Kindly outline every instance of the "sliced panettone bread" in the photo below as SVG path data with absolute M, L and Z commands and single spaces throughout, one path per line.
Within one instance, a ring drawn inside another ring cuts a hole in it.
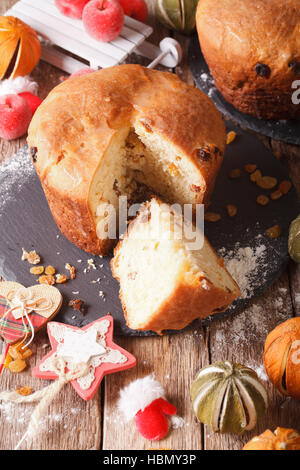
M 152 330 L 159 333 L 167 329 L 182 329 L 195 319 L 207 317 L 212 314 L 224 311 L 240 294 L 239 287 L 226 270 L 215 252 L 200 230 L 183 221 L 183 216 L 169 205 L 153 197 L 150 202 L 144 203 L 135 219 L 131 222 L 124 238 L 117 246 L 111 264 L 114 277 L 120 281 L 120 296 L 128 327 L 137 330 Z M 202 248 L 194 249 L 195 241 L 191 244 L 190 236 L 185 236 L 191 226 L 195 234 L 194 240 L 202 240 Z
M 64 235 L 77 246 L 90 253 L 107 255 L 118 238 L 107 230 L 107 215 L 118 220 L 120 196 L 127 197 L 130 203 L 142 202 L 148 199 L 150 194 L 154 193 L 171 203 L 186 204 L 208 203 L 215 180 L 223 159 L 226 137 L 225 127 L 221 115 L 207 96 L 197 89 L 181 81 L 175 74 L 151 70 L 137 65 L 127 64 L 104 69 L 97 72 L 67 80 L 53 90 L 35 113 L 29 129 L 28 142 L 33 160 L 54 218 Z

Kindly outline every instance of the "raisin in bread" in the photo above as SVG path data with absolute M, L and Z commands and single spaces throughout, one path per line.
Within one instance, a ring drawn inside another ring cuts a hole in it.
M 126 319 L 127 325 L 131 328 L 137 330 L 152 330 L 159 333 L 167 329 L 182 329 L 195 319 L 207 317 L 212 314 L 224 311 L 240 294 L 238 286 L 224 267 L 222 262 L 198 228 L 197 231 L 197 240 L 203 239 L 203 248 L 195 250 L 192 249 L 190 237 L 180 237 L 180 234 L 188 233 L 180 228 L 188 226 L 179 212 L 174 211 L 172 206 L 154 198 L 149 202 L 143 204 L 137 216 L 129 225 L 127 233 L 117 246 L 111 263 L 113 275 L 120 283 L 120 296 Z
M 188 203 L 194 204 L 208 201 L 224 154 L 226 136 L 225 127 L 220 114 L 209 99 L 197 89 L 183 82 L 174 74 L 152 70 L 136 65 L 121 65 L 65 81 L 52 91 L 35 113 L 29 129 L 28 144 L 49 205 L 56 222 L 65 236 L 76 245 L 86 251 L 95 254 L 107 254 L 115 242 L 106 229 L 108 205 L 115 209 L 117 221 L 119 196 L 127 196 L 130 202 L 139 202 L 147 200 L 148 191 L 159 195 L 169 202 Z

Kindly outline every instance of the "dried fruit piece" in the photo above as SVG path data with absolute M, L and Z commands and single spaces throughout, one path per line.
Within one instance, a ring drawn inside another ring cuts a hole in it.
M 204 219 L 207 221 L 212 222 L 216 222 L 220 220 L 221 219 L 221 215 L 217 213 L 211 212 L 207 212 L 206 214 L 205 212 Z
M 235 133 L 237 132 L 231 131 L 227 133 L 227 135 L 226 144 L 228 145 L 234 141 L 236 137 L 237 134 Z
M 256 182 L 257 186 L 258 186 L 263 189 L 270 189 L 274 188 L 277 184 L 277 179 L 273 177 L 268 176 L 264 176 L 262 177 L 257 179 Z
M 42 266 L 38 266 L 30 268 L 30 273 L 36 275 L 41 275 L 44 271 L 44 267 Z
M 259 195 L 256 200 L 259 205 L 266 206 L 269 202 L 269 197 L 265 195 Z
M 23 261 L 26 260 L 31 264 L 36 265 L 40 263 L 40 257 L 36 252 L 35 250 L 30 251 L 29 254 L 23 247 L 22 249 L 22 258 L 21 258 Z
M 9 363 L 13 360 L 13 359 L 9 353 L 6 356 L 5 360 L 3 366 L 4 364 L 4 367 L 8 368 Z M 3 359 L 4 355 L 5 354 L 1 354 L 0 357 L 0 364 L 2 364 Z
M 76 269 L 73 265 L 72 267 L 69 263 L 66 263 L 65 267 L 70 273 L 70 275 L 71 279 L 75 279 L 76 277 Z
M 69 300 L 68 306 L 72 307 L 74 310 L 78 310 L 79 311 L 84 315 L 86 312 L 87 307 L 86 306 L 84 302 L 80 299 L 74 299 L 70 301 Z
M 237 207 L 235 205 L 229 204 L 226 206 L 228 214 L 230 217 L 234 217 L 237 213 Z
M 282 192 L 278 189 L 276 190 L 273 192 L 272 192 L 270 196 L 272 200 L 276 200 L 283 196 Z
M 14 344 L 16 345 L 10 346 L 9 351 L 10 356 L 15 360 L 18 359 L 23 359 L 23 352 L 21 349 L 22 345 L 19 343 Z
M 231 179 L 235 179 L 240 177 L 241 175 L 241 170 L 238 168 L 231 170 L 229 174 L 229 176 Z
M 45 274 L 48 275 L 54 275 L 56 271 L 54 267 L 50 265 L 46 267 L 45 270 Z
M 56 282 L 57 284 L 61 284 L 66 282 L 68 281 L 68 277 L 66 275 L 62 274 L 57 274 L 56 277 Z
M 169 172 L 172 176 L 177 176 L 181 173 L 180 172 L 177 166 L 173 163 L 171 163 L 168 168 Z
M 21 359 L 17 359 L 15 360 L 10 362 L 8 366 L 9 370 L 12 372 L 17 373 L 21 372 L 25 369 L 27 365 L 25 361 Z
M 281 234 L 281 229 L 279 225 L 277 224 L 267 229 L 267 235 L 270 239 L 274 239 L 278 238 Z
M 260 170 L 256 169 L 258 170 L 255 170 L 250 176 L 250 180 L 253 182 L 257 182 L 261 177 L 262 179 L 262 174 Z
M 27 359 L 32 356 L 33 353 L 31 349 L 26 349 L 22 355 L 22 359 Z
M 39 277 L 38 281 L 40 284 L 53 285 L 55 284 L 55 279 L 53 275 L 43 275 Z
M 257 166 L 256 164 L 246 164 L 244 167 L 245 171 L 249 173 L 253 173 L 256 170 Z
M 19 395 L 24 396 L 30 396 L 28 395 L 32 394 L 32 390 L 31 387 L 27 386 L 22 386 L 18 388 L 17 387 L 16 391 Z
M 286 179 L 279 184 L 279 189 L 283 195 L 287 194 L 290 190 L 292 186 L 292 183 Z

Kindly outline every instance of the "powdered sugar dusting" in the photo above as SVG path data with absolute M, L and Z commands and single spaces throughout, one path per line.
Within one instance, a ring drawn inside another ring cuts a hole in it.
M 6 158 L 0 165 L 0 214 L 8 202 L 18 195 L 26 181 L 31 177 L 35 170 L 29 155 L 27 146 L 23 146 L 11 157 Z
M 238 284 L 240 288 L 241 292 L 240 298 L 245 299 L 251 298 L 256 288 L 260 286 L 262 282 L 264 282 L 266 274 L 266 261 L 267 249 L 263 242 L 263 237 L 259 234 L 255 240 L 255 246 L 253 247 L 248 246 L 242 247 L 238 242 L 233 249 L 227 253 L 225 248 L 220 249 L 218 254 L 224 258 L 224 263 L 227 269 Z

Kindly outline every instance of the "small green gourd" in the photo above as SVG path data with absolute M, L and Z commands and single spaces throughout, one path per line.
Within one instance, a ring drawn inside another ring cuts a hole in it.
M 223 362 L 217 362 L 200 370 L 194 380 L 191 387 L 191 395 L 194 412 L 199 421 L 210 426 L 214 432 L 226 433 L 229 432 L 238 434 L 253 429 L 255 426 L 259 417 L 264 413 L 268 405 L 268 398 L 266 390 L 253 370 L 243 365 L 227 361 Z
M 188 35 L 192 33 L 195 27 L 195 21 L 196 11 L 198 0 L 156 0 L 156 14 L 161 23 L 169 28 Z

